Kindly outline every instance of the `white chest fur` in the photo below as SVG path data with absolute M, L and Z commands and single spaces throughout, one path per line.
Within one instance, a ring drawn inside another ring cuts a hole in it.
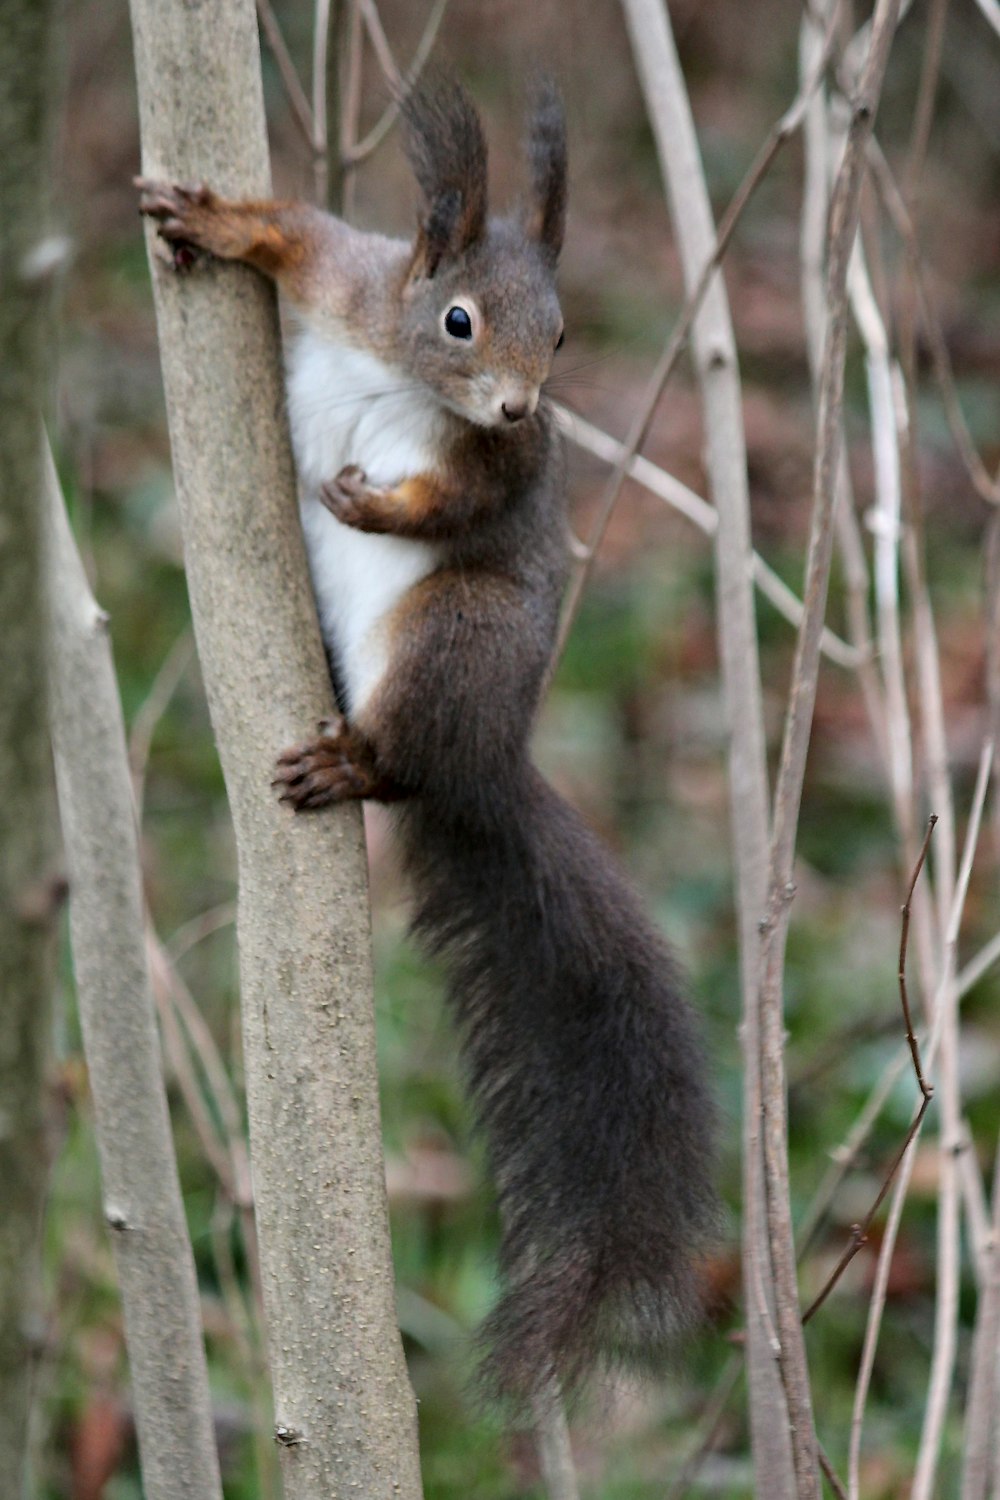
M 338 663 L 348 713 L 357 714 L 373 692 L 388 665 L 387 618 L 402 596 L 436 566 L 439 556 L 434 545 L 403 538 L 367 534 L 338 522 L 320 502 L 317 490 L 349 463 L 361 466 L 375 485 L 394 485 L 407 477 L 433 470 L 439 412 L 429 393 L 371 355 L 305 331 L 291 350 L 288 375 L 289 416 L 299 478 L 302 521 L 323 636 Z

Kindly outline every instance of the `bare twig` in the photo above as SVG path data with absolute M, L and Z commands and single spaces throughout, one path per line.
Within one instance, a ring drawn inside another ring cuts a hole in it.
M 929 143 L 939 76 L 943 41 L 949 0 L 931 0 L 927 22 L 925 42 L 918 96 L 916 103 L 904 176 L 903 196 L 910 206 L 912 212 L 919 196 L 920 184 Z
M 865 144 L 870 136 L 899 11 L 899 0 L 879 0 L 873 17 L 870 47 L 853 107 L 844 154 L 832 196 L 826 298 L 826 345 L 820 380 L 817 424 L 819 436 L 814 477 L 814 502 L 804 596 L 806 615 L 798 639 L 774 804 L 768 898 L 761 943 L 762 1090 L 768 1219 L 783 1378 L 792 1426 L 797 1481 L 803 1497 L 819 1494 L 811 1403 L 796 1284 L 794 1244 L 788 1195 L 782 983 L 796 831 L 819 667 L 819 641 L 823 624 L 832 550 L 834 500 L 836 496 L 847 317 L 847 276 L 858 219 Z
M 194 645 L 190 627 L 186 626 L 175 641 L 160 666 L 148 694 L 134 716 L 130 733 L 128 750 L 137 820 L 141 827 L 143 812 L 146 774 L 153 738 L 160 721 L 180 683 L 194 653 Z
M 998 1141 L 995 1161 L 992 1193 L 993 1213 L 984 1259 L 985 1274 L 982 1280 L 973 1341 L 963 1449 L 963 1462 L 961 1500 L 987 1500 L 991 1493 L 995 1494 L 996 1476 L 992 1472 L 997 1460 L 997 1435 L 1000 1424 L 1000 1145 Z
M 708 536 L 714 536 L 718 526 L 718 513 L 712 506 L 669 473 L 637 453 L 628 461 L 627 474 L 689 520 Z M 583 449 L 611 464 L 617 464 L 626 450 L 625 445 L 568 408 L 555 403 L 554 409 L 571 441 Z M 753 578 L 759 590 L 788 622 L 798 628 L 802 619 L 802 602 L 758 552 L 752 554 Z M 832 661 L 846 668 L 858 668 L 859 650 L 828 628 L 823 628 L 822 651 Z
M 906 1066 L 907 1049 L 905 1044 L 884 1069 L 841 1144 L 830 1152 L 831 1163 L 808 1205 L 797 1231 L 797 1259 L 802 1259 L 841 1183 L 853 1164 Z
M 685 303 L 644 392 L 598 510 L 598 517 L 588 541 L 589 553 L 576 570 L 566 594 L 550 677 L 560 661 L 598 550 L 619 497 L 632 459 L 645 442 L 663 391 L 682 354 L 706 295 L 743 213 L 782 148 L 800 127 L 811 92 L 819 85 L 834 44 L 835 28 L 832 16 L 819 61 L 813 73 L 769 133 L 723 215 L 710 253 L 689 283 Z
M 974 1144 L 967 1120 L 963 1117 L 960 1142 L 955 1147 L 960 1189 L 966 1217 L 969 1243 L 977 1288 L 982 1297 L 989 1279 L 989 1263 L 992 1234 L 989 1206 Z
M 328 98 L 332 58 L 331 39 L 333 10 L 337 0 L 315 0 L 314 13 L 311 90 L 312 145 L 314 156 L 314 187 L 317 203 L 322 207 L 327 206 L 331 198 L 329 133 L 331 112 Z
M 356 0 L 359 11 L 380 67 L 391 89 L 398 90 L 402 82 L 401 76 L 394 60 L 377 7 L 373 0 Z
M 748 1388 L 756 1480 L 759 1490 L 778 1500 L 795 1495 L 787 1405 L 775 1363 L 776 1341 L 770 1300 L 771 1270 L 766 1230 L 760 1128 L 761 1109 L 757 925 L 763 908 L 767 850 L 768 802 L 762 703 L 750 568 L 750 538 L 746 454 L 735 347 L 728 304 L 721 276 L 709 274 L 701 307 L 692 324 L 692 350 L 705 413 L 709 478 L 720 521 L 715 537 L 717 618 L 729 733 L 729 789 L 737 888 L 743 1004 L 742 1045 L 745 1064 L 743 1122 L 743 1269 L 746 1307 Z M 664 178 L 689 301 L 697 293 L 718 244 L 687 95 L 666 8 L 656 0 L 624 0 L 624 11 Z
M 983 976 L 1000 958 L 1000 932 L 986 943 L 977 955 L 967 963 L 957 976 L 955 981 L 956 995 L 959 999 L 975 986 Z
M 879 656 L 884 687 L 889 776 L 896 816 L 907 845 L 913 837 L 913 785 L 912 742 L 904 676 L 899 601 L 899 550 L 902 498 L 899 455 L 887 337 L 882 316 L 871 287 L 859 238 L 855 245 L 848 275 L 848 291 L 855 319 L 864 343 L 871 417 L 876 501 L 870 524 L 874 533 L 874 569 Z
M 847 1493 L 835 1471 L 831 1462 L 821 1444 L 817 1443 L 817 1451 L 820 1467 L 831 1488 L 838 1500 L 848 1500 Z
M 975 490 L 983 499 L 992 504 L 1000 504 L 1000 485 L 990 476 L 971 438 L 958 395 L 947 344 L 931 291 L 923 253 L 906 207 L 890 167 L 874 137 L 868 147 L 868 159 L 873 181 L 888 215 L 903 244 L 911 269 L 918 296 L 918 303 L 947 422 L 960 456 Z
M 986 531 L 984 550 L 984 610 L 986 670 L 986 694 L 990 733 L 994 740 L 995 752 L 1000 754 L 1000 508 L 990 518 Z M 1000 796 L 993 802 L 993 832 L 994 858 L 1000 861 Z M 1000 767 L 995 765 L 994 774 L 1000 771 Z
M 927 1082 L 922 1069 L 918 1043 L 913 1031 L 905 974 L 913 892 L 924 864 L 937 817 L 931 816 L 901 911 L 901 930 L 898 972 L 900 998 L 906 1031 L 906 1038 L 922 1100 L 902 1145 L 887 1172 L 880 1189 L 868 1213 L 862 1222 L 853 1226 L 849 1243 L 823 1287 L 802 1316 L 803 1325 L 810 1320 L 828 1298 L 849 1264 L 867 1241 L 872 1224 L 887 1195 L 908 1148 L 919 1130 L 934 1091 Z
M 447 8 L 448 0 L 434 0 L 423 32 L 401 85 L 402 96 L 412 88 L 420 76 L 431 54 Z M 343 164 L 345 168 L 355 168 L 373 154 L 388 135 L 398 117 L 401 99 L 394 97 L 386 107 L 382 114 L 363 139 L 357 143 L 345 157 Z
M 932 1500 L 956 1356 L 959 1291 L 959 1195 L 955 1151 L 961 1144 L 961 1106 L 958 1067 L 958 1027 L 954 983 L 958 934 L 972 867 L 993 759 L 993 743 L 988 740 L 983 746 L 955 894 L 945 936 L 941 983 L 935 1011 L 931 1045 L 940 1037 L 940 1075 L 942 1111 L 935 1332 L 930 1381 L 911 1500 Z
M 860 1451 L 865 1410 L 886 1298 L 894 1248 L 915 1159 L 916 1134 L 908 1144 L 899 1168 L 889 1212 L 877 1261 L 852 1411 L 848 1459 L 848 1500 L 859 1500 Z
M 926 857 L 931 837 L 938 820 L 938 814 L 931 814 L 924 839 L 902 909 L 902 925 L 898 969 L 898 981 L 901 1003 L 906 1029 L 906 1040 L 909 1048 L 918 1085 L 925 1101 L 930 1099 L 934 1089 L 927 1083 L 922 1070 L 918 1043 L 914 1033 L 905 974 L 906 955 L 914 890 Z
M 306 141 L 312 149 L 316 149 L 316 125 L 313 113 L 286 44 L 270 0 L 255 0 L 260 24 L 277 67 L 294 117 Z
M 172 965 L 176 966 L 180 959 L 207 937 L 236 922 L 236 904 L 232 901 L 225 901 L 211 908 L 177 928 L 163 946 Z
M 337 154 L 341 173 L 341 199 L 340 210 L 347 219 L 353 218 L 357 174 L 343 165 L 357 139 L 362 103 L 362 80 L 364 57 L 364 38 L 363 13 L 360 0 L 348 0 L 348 6 L 344 40 Z
M 826 330 L 825 264 L 832 149 L 826 90 L 821 84 L 809 99 L 803 130 L 805 169 L 800 242 L 801 281 L 808 357 L 814 397 L 818 390 Z M 835 515 L 844 576 L 845 608 L 849 637 L 858 655 L 857 672 L 863 700 L 880 758 L 886 767 L 889 763 L 888 730 L 872 643 L 873 635 L 869 611 L 870 579 L 850 484 L 845 443 L 841 434 Z M 824 0 L 823 13 L 815 18 L 806 8 L 800 30 L 800 79 L 811 77 L 823 45 L 823 34 L 832 6 Z
M 547 1500 L 579 1500 L 580 1494 L 572 1452 L 569 1429 L 559 1388 L 554 1387 L 534 1397 L 533 1409 L 536 1443 L 541 1471 L 546 1487 Z
M 853 1406 L 849 1450 L 848 1487 L 850 1500 L 859 1500 L 860 1455 L 864 1416 L 884 1309 L 889 1276 L 896 1240 L 914 1163 L 919 1132 L 914 1134 L 901 1163 L 879 1252 Z M 948 992 L 951 984 L 948 964 L 954 972 L 954 950 L 965 902 L 975 849 L 977 845 L 993 749 L 989 741 L 983 750 L 964 848 L 945 937 L 945 953 L 941 980 L 932 1010 L 933 1022 L 923 1053 L 924 1067 L 931 1068 L 944 1030 Z

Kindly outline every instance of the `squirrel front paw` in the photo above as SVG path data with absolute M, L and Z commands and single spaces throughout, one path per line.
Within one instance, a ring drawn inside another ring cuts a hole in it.
M 385 491 L 369 485 L 365 471 L 354 464 L 343 467 L 334 479 L 326 483 L 320 488 L 319 497 L 323 505 L 343 524 L 369 532 L 382 530 L 379 514 L 379 501 L 385 496 Z
M 139 210 L 141 214 L 157 221 L 159 236 L 170 246 L 174 270 L 186 271 L 195 263 L 199 252 L 215 252 L 213 227 L 216 223 L 218 200 L 215 194 L 203 184 L 185 185 L 138 177 L 133 181 L 140 190 Z

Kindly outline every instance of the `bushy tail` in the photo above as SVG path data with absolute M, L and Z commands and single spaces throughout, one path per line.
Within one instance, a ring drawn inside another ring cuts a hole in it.
M 401 818 L 405 857 L 416 891 L 415 930 L 445 962 L 474 1102 L 487 1139 L 503 1224 L 503 1298 L 483 1329 L 489 1349 L 485 1372 L 491 1389 L 522 1400 L 556 1377 L 566 1387 L 599 1358 L 643 1363 L 661 1356 L 699 1308 L 693 1262 L 714 1219 L 712 1115 L 701 1048 L 671 957 L 606 850 L 533 768 L 526 766 L 502 794 L 511 804 L 484 828 L 422 798 L 407 806 Z

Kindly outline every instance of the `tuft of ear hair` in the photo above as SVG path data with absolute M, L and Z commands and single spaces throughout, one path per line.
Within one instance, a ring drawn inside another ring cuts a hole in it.
M 454 79 L 441 75 L 420 84 L 404 97 L 400 106 L 405 128 L 405 148 L 423 197 L 414 258 L 415 273 L 431 277 L 442 260 L 458 257 L 482 236 L 487 218 L 487 148 L 480 118 L 466 90 Z
M 530 194 L 524 217 L 524 228 L 529 237 L 535 239 L 553 263 L 557 260 L 563 243 L 566 215 L 568 169 L 565 115 L 560 92 L 551 76 L 543 75 L 537 79 L 532 88 L 532 100 L 527 119 L 526 151 L 530 180 Z

